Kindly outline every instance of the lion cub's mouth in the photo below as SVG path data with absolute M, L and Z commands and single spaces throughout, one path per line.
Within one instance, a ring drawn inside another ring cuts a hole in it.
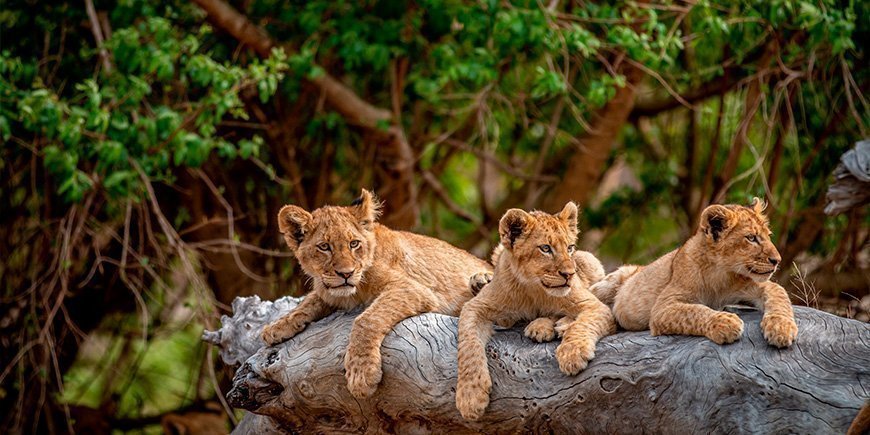
M 760 275 L 767 275 L 772 274 L 775 270 L 776 269 L 771 269 L 767 271 L 758 271 L 752 268 L 748 268 L 748 269 L 751 274 Z
M 571 287 L 567 283 L 558 285 L 549 285 L 545 283 L 542 280 L 542 285 L 547 288 L 552 289 L 559 289 Z
M 324 285 L 329 293 L 336 297 L 349 297 L 355 294 L 357 289 L 355 285 L 346 282 L 337 286 L 330 286 L 324 282 Z
M 571 286 L 567 282 L 563 284 L 555 285 L 549 285 L 542 280 L 541 284 L 545 289 L 546 292 L 552 296 L 557 297 L 565 296 L 571 291 Z
M 342 289 L 353 288 L 356 286 L 348 283 L 346 283 L 344 284 L 339 285 L 335 286 L 326 286 L 330 289 Z

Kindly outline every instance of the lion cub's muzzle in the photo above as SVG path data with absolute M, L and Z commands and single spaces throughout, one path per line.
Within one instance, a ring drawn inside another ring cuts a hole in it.
M 745 266 L 747 274 L 753 281 L 760 282 L 770 280 L 778 268 L 778 262 L 769 261 L 765 262 L 757 261 Z
M 322 275 L 321 280 L 324 286 L 331 293 L 336 296 L 350 296 L 356 292 L 356 288 L 361 280 L 362 275 L 359 271 L 355 270 L 353 272 L 345 273 L 340 273 L 326 274 Z
M 554 297 L 562 297 L 567 296 L 570 291 L 576 275 L 572 273 L 560 273 L 560 275 L 554 275 L 548 274 L 541 277 L 540 282 L 546 293 Z

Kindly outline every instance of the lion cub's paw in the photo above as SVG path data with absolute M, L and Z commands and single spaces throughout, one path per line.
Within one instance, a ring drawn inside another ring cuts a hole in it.
M 493 273 L 489 272 L 482 272 L 474 275 L 470 278 L 469 283 L 470 288 L 473 295 L 477 295 L 483 288 L 485 286 L 491 282 L 493 278 Z
M 470 420 L 477 420 L 484 414 L 485 410 L 489 403 L 489 397 L 491 386 L 491 380 L 487 379 L 483 382 L 473 383 L 464 382 L 457 385 L 456 394 L 456 406 L 463 418 Z
M 382 370 L 380 362 L 378 358 L 370 356 L 352 356 L 348 353 L 345 358 L 345 365 L 347 385 L 349 392 L 356 398 L 360 399 L 369 397 L 374 394 L 382 378 Z
M 797 336 L 798 332 L 797 326 L 793 318 L 787 316 L 777 315 L 765 315 L 762 320 L 760 325 L 764 336 L 768 343 L 774 346 L 782 348 L 790 346 Z
M 277 321 L 264 327 L 261 333 L 262 340 L 269 346 L 278 344 L 288 340 L 296 334 L 288 328 L 283 322 Z
M 578 343 L 568 343 L 564 342 L 557 347 L 556 352 L 556 358 L 559 364 L 560 370 L 567 375 L 575 375 L 585 368 L 590 360 L 594 357 L 595 346 L 594 342 L 585 341 Z
M 723 312 L 718 312 L 709 322 L 706 336 L 717 344 L 726 344 L 731 343 L 739 339 L 743 332 L 744 326 L 743 321 L 736 314 Z
M 542 317 L 534 320 L 527 325 L 524 331 L 524 335 L 529 338 L 538 342 L 546 342 L 551 341 L 555 338 L 556 332 L 554 328 L 556 323 L 549 317 Z
M 563 337 L 566 332 L 575 319 L 569 316 L 564 316 L 558 320 L 555 324 L 554 328 L 556 333 L 559 338 Z

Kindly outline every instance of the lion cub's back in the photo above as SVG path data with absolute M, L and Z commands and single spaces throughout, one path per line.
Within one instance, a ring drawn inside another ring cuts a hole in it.
M 392 231 L 395 236 L 394 247 L 399 251 L 395 253 L 403 259 L 402 266 L 410 277 L 430 288 L 441 297 L 445 305 L 440 311 L 446 314 L 457 315 L 462 304 L 472 297 L 469 280 L 476 273 L 489 272 L 493 269 L 487 262 L 465 251 L 439 239 L 403 231 Z
M 621 327 L 630 330 L 644 330 L 649 328 L 650 317 L 652 308 L 661 291 L 671 278 L 671 268 L 676 250 L 661 257 L 652 263 L 643 267 L 636 273 L 626 280 L 614 298 L 613 310 L 614 316 Z

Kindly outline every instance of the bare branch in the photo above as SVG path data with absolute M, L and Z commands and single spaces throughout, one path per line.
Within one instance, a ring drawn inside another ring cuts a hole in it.
M 99 54 L 104 71 L 108 73 L 112 72 L 112 64 L 107 51 L 104 46 L 104 39 L 103 34 L 98 16 L 94 6 L 92 0 L 85 0 L 86 11 L 90 21 L 91 29 L 95 39 L 96 45 L 99 51 Z

